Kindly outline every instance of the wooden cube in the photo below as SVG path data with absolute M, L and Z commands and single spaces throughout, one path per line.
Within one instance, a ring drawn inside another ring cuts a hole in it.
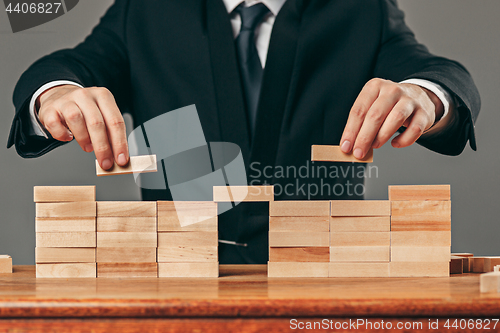
M 36 203 L 36 217 L 43 218 L 75 218 L 96 217 L 96 202 L 88 201 L 84 201 L 80 202 L 75 202 L 53 203 Z
M 342 151 L 339 146 L 321 145 L 312 145 L 312 154 L 311 161 L 339 162 L 352 162 L 369 163 L 373 162 L 373 150 L 371 147 L 364 158 L 360 160 L 355 157 L 352 152 L 347 154 Z
M 489 257 L 484 257 L 484 268 L 485 272 L 490 272 L 494 271 L 494 266 L 499 265 L 500 265 L 500 257 L 498 256 L 491 256 Z
M 95 248 L 51 248 L 35 247 L 35 262 L 38 263 L 95 263 Z
M 444 261 L 442 262 L 390 262 L 390 276 L 393 277 L 449 277 L 449 261 Z
M 330 261 L 333 262 L 390 262 L 390 246 L 331 246 L 330 249 Z
M 158 248 L 166 247 L 170 248 L 175 247 L 201 247 L 210 246 L 214 247 L 218 246 L 218 232 L 159 232 L 158 235 Z
M 391 201 L 391 217 L 400 216 L 431 216 L 434 218 L 438 216 L 441 217 L 451 219 L 451 201 Z
M 330 228 L 329 217 L 325 216 L 326 217 L 276 217 L 272 216 L 269 220 L 269 231 L 292 231 L 325 232 L 329 232 Z
M 392 231 L 391 234 L 391 246 L 451 246 L 451 231 L 437 231 L 433 232 L 429 231 Z
M 135 202 L 133 201 L 124 201 L 120 202 L 116 201 L 101 201 L 97 203 L 97 216 L 100 217 L 156 217 L 157 213 L 156 202 L 146 201 Z
M 329 265 L 329 277 L 389 277 L 389 263 L 371 262 L 330 262 Z
M 99 176 L 120 175 L 127 174 L 132 174 L 152 172 L 157 172 L 157 162 L 156 155 L 144 155 L 142 156 L 130 156 L 129 163 L 125 166 L 120 166 L 114 163 L 112 168 L 108 170 L 105 170 L 101 168 L 97 160 L 96 161 L 96 175 Z
M 179 246 L 174 247 L 163 247 L 157 249 L 157 262 L 218 262 L 218 246 L 201 246 L 195 247 L 193 246 L 189 247 Z
M 351 246 L 387 246 L 387 247 L 391 245 L 391 232 L 332 232 L 330 236 L 330 245 L 338 247 Z
M 38 203 L 45 202 L 68 202 L 91 201 L 96 201 L 96 193 L 95 186 L 34 186 L 34 202 Z
M 489 272 L 480 275 L 480 293 L 496 292 L 496 293 L 500 292 L 500 272 Z
M 328 247 L 330 243 L 330 234 L 327 232 L 280 232 L 271 231 L 269 234 L 269 246 L 272 247 Z
M 39 278 L 96 278 L 96 263 L 58 263 L 54 264 L 36 264 L 36 277 Z
M 289 216 L 293 217 L 316 216 L 330 216 L 330 201 L 270 201 L 270 216 Z
M 98 247 L 96 254 L 96 261 L 99 263 L 137 263 L 157 262 L 156 251 L 156 247 Z
M 255 202 L 274 201 L 274 186 L 214 186 L 213 191 L 213 202 Z
M 435 201 L 451 201 L 451 185 L 405 185 L 403 186 L 389 186 L 389 201 L 422 201 L 426 200 Z
M 59 247 L 66 248 L 89 248 L 96 247 L 96 232 L 68 232 L 66 233 L 36 233 L 36 247 L 53 248 Z
M 343 217 L 352 216 L 391 216 L 391 205 L 390 201 L 382 200 L 336 200 L 331 202 L 331 216 Z
M 280 278 L 295 277 L 312 278 L 317 277 L 328 278 L 328 267 L 329 263 L 325 262 L 318 262 L 320 263 L 312 262 L 273 262 L 269 261 L 268 264 L 268 277 L 278 277 Z
M 272 262 L 329 262 L 330 256 L 329 247 L 271 247 L 269 250 L 269 261 Z
M 362 217 L 330 217 L 330 231 L 335 232 L 391 232 L 391 220 L 389 216 L 364 216 Z
M 391 231 L 451 231 L 451 219 L 449 216 L 439 215 L 434 216 L 432 215 L 404 215 L 400 216 L 391 216 Z
M 473 270 L 471 270 L 475 273 L 484 273 L 486 272 L 485 267 L 485 257 L 472 257 L 474 258 L 470 258 L 473 262 L 472 266 Z
M 97 247 L 110 247 L 115 248 L 119 247 L 140 248 L 148 247 L 149 248 L 157 248 L 157 234 L 149 232 L 97 232 Z
M 97 218 L 97 232 L 136 232 L 157 233 L 157 222 L 156 217 L 101 217 Z
M 462 274 L 464 269 L 463 258 L 464 257 L 451 256 L 450 265 L 450 274 Z
M 157 262 L 147 262 L 145 263 L 97 263 L 97 277 L 100 278 L 156 278 L 158 275 Z
M 74 232 L 96 232 L 96 217 L 80 218 L 38 218 L 38 216 L 35 220 L 35 228 L 36 232 L 51 233 Z
M 12 269 L 12 258 L 8 255 L 0 255 L 0 274 L 8 274 L 13 272 Z
M 391 246 L 391 261 L 394 262 L 398 261 L 407 262 L 413 262 L 417 261 L 422 262 L 449 262 L 451 250 L 449 246 Z
M 197 262 L 195 263 L 158 263 L 158 275 L 160 278 L 164 277 L 195 278 L 217 278 L 219 275 L 219 262 Z

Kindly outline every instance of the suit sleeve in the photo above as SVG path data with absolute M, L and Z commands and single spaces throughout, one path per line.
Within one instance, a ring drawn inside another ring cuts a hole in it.
M 429 80 L 440 85 L 453 96 L 457 110 L 457 116 L 452 124 L 443 132 L 428 138 L 422 138 L 417 141 L 420 145 L 439 153 L 449 155 L 459 155 L 464 149 L 469 140 L 472 149 L 476 150 L 474 127 L 481 105 L 479 93 L 468 71 L 460 63 L 445 58 L 432 55 L 425 46 L 417 42 L 413 33 L 406 25 L 404 19 L 404 13 L 399 9 L 395 0 L 380 0 L 384 23 L 381 35 L 381 46 L 376 63 L 374 76 L 398 82 L 412 78 Z
M 52 81 L 65 80 L 71 81 L 86 87 L 96 86 L 108 88 L 114 95 L 119 107 L 123 112 L 128 104 L 128 100 L 130 85 L 130 79 L 125 35 L 128 0 L 116 0 L 101 20 L 99 24 L 85 40 L 74 48 L 61 50 L 44 57 L 34 63 L 27 71 L 23 73 L 16 86 L 14 92 L 13 100 L 15 108 L 15 114 L 10 133 L 7 147 L 15 146 L 19 155 L 25 158 L 32 158 L 40 156 L 65 143 L 56 140 L 51 137 L 45 138 L 31 134 L 30 127 L 29 103 L 32 96 L 41 86 Z

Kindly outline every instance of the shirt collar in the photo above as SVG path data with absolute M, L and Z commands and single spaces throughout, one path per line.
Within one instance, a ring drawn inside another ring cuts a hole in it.
M 274 16 L 277 16 L 282 7 L 286 1 L 287 0 L 223 0 L 224 3 L 226 7 L 228 13 L 232 13 L 237 6 L 246 1 L 247 5 L 253 5 L 259 3 L 264 3 L 269 9 Z

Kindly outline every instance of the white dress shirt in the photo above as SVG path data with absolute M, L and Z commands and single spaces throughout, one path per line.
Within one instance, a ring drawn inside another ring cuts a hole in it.
M 287 0 L 223 0 L 225 6 L 231 18 L 231 22 L 234 38 L 238 36 L 241 26 L 241 18 L 239 14 L 232 11 L 244 1 L 246 6 L 251 6 L 258 3 L 263 3 L 269 8 L 270 13 L 266 15 L 255 31 L 256 46 L 261 63 L 263 68 L 265 68 L 268 50 L 272 31 L 275 19 L 284 4 Z M 453 112 L 449 112 L 454 110 L 454 103 L 450 94 L 438 84 L 427 80 L 417 79 L 410 79 L 400 83 L 408 83 L 417 85 L 432 91 L 440 99 L 444 106 L 444 115 L 424 135 L 430 135 L 435 133 L 445 127 L 450 123 L 453 118 Z M 84 88 L 77 83 L 69 81 L 54 81 L 41 86 L 34 94 L 30 103 L 30 114 L 32 125 L 32 134 L 48 137 L 38 118 L 37 111 L 35 108 L 35 101 L 42 93 L 51 88 L 60 85 L 71 84 Z

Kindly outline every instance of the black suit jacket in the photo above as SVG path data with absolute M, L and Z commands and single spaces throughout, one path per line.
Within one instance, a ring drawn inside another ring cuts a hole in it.
M 296 191 L 277 193 L 277 199 L 362 198 L 362 193 L 319 193 L 311 198 L 299 186 L 303 183 L 325 186 L 317 177 L 262 173 L 264 166 L 287 168 L 310 165 L 311 144 L 338 144 L 352 104 L 366 82 L 376 77 L 398 82 L 408 78 L 420 78 L 438 83 L 450 92 L 457 102 L 459 117 L 449 130 L 431 139 L 419 140 L 420 144 L 439 153 L 453 155 L 461 154 L 468 140 L 475 150 L 474 123 L 480 108 L 480 98 L 470 75 L 459 63 L 430 54 L 427 49 L 416 41 L 395 1 L 387 0 L 288 0 L 276 18 L 269 47 L 254 137 L 250 137 L 229 16 L 221 0 L 189 0 L 175 1 L 153 0 L 117 0 L 88 38 L 74 49 L 58 51 L 37 61 L 21 77 L 14 93 L 16 112 L 9 139 L 8 147 L 14 144 L 22 157 L 38 157 L 63 143 L 28 135 L 28 104 L 31 96 L 41 85 L 54 80 L 72 80 L 86 87 L 103 86 L 110 89 L 122 111 L 132 113 L 136 126 L 167 111 L 195 103 L 208 142 L 223 141 L 237 143 L 242 151 L 250 181 L 284 186 L 297 182 Z M 267 205 L 257 203 L 240 205 L 219 217 L 220 238 L 250 244 L 247 248 L 220 246 L 220 263 L 263 263 L 267 261 Z M 331 184 L 362 184 L 364 179 L 350 174 L 326 180 Z M 170 199 L 170 192 L 143 190 L 143 200 Z M 342 164 L 328 164 L 328 168 L 346 166 Z

